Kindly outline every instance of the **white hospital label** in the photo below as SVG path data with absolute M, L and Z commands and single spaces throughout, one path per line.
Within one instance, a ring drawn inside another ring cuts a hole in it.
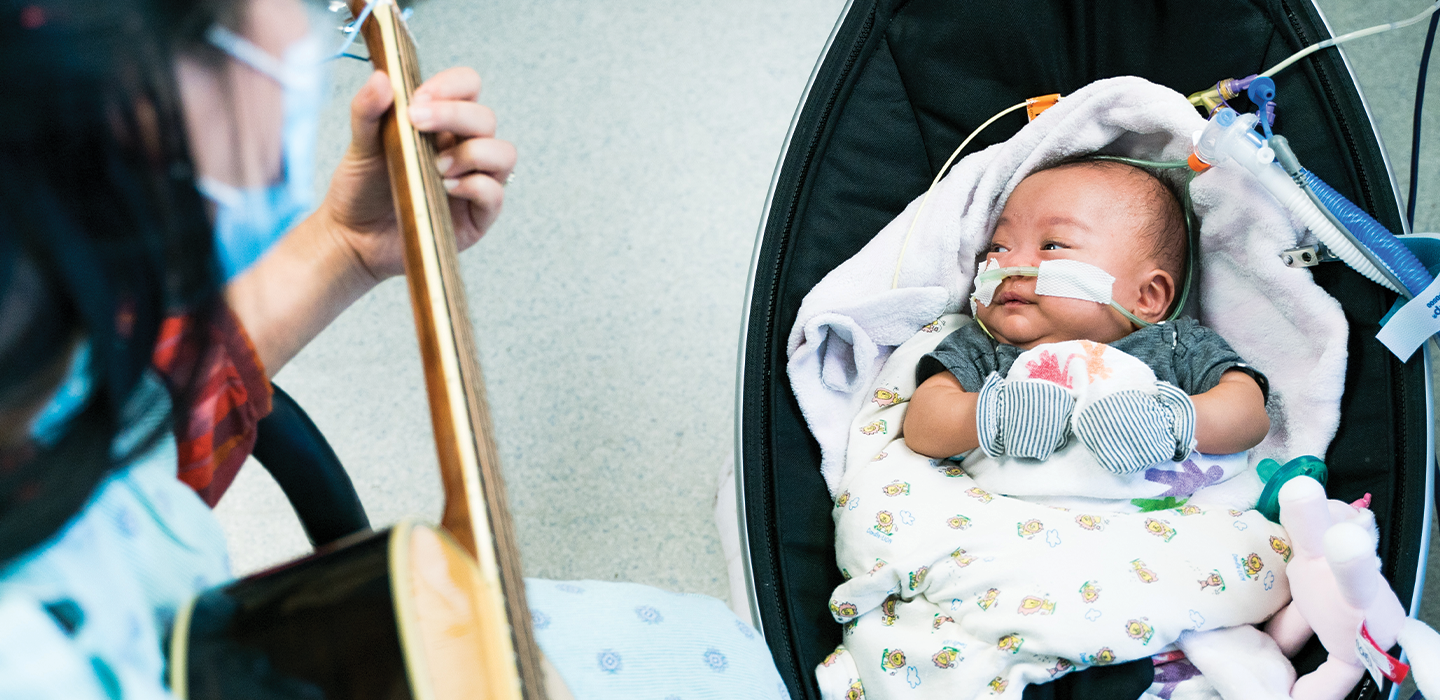
M 1437 277 L 1423 292 L 1409 301 L 1393 315 L 1375 337 L 1402 360 L 1406 361 L 1427 338 L 1440 331 L 1440 277 Z
M 1378 647 L 1362 622 L 1356 631 L 1355 644 L 1357 657 L 1369 672 L 1377 685 L 1383 686 L 1383 679 L 1387 678 L 1397 684 L 1403 681 L 1409 672 L 1409 666 L 1401 662 Z

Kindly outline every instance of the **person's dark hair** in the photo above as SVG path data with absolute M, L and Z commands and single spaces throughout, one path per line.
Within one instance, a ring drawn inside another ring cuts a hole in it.
M 89 344 L 94 391 L 88 404 L 55 445 L 25 455 L 0 455 L 0 564 L 43 541 L 80 510 L 100 480 L 117 465 L 150 448 L 172 426 L 162 422 L 123 455 L 112 454 L 111 441 L 126 426 L 122 411 L 150 363 L 162 320 L 186 312 L 202 326 L 217 307 L 221 282 L 209 221 L 195 186 L 174 67 L 175 52 L 197 46 L 206 27 L 217 20 L 230 24 L 243 6 L 232 0 L 0 0 L 0 170 L 0 406 L 11 407 L 44 398 L 54 387 L 36 383 L 35 378 L 67 357 L 80 339 Z M 179 411 L 196 390 L 194 377 L 170 388 Z M 198 332 L 190 342 L 204 342 L 206 334 Z
M 1171 302 L 1177 304 L 1181 285 L 1185 284 L 1185 267 L 1190 243 L 1183 196 L 1176 181 L 1161 171 L 1087 154 L 1065 159 L 1046 166 L 1043 170 L 1071 167 L 1082 167 L 1119 170 L 1136 174 L 1150 184 L 1142 195 L 1143 199 L 1139 204 L 1147 218 L 1139 233 L 1148 248 L 1143 252 L 1162 269 L 1170 274 L 1176 287 L 1176 299 Z

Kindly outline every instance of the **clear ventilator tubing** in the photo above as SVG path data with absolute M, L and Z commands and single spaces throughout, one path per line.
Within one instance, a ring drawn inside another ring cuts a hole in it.
M 1270 194 L 1321 241 L 1337 257 L 1369 279 L 1393 291 L 1400 292 L 1327 218 L 1274 159 L 1274 151 L 1264 144 L 1254 130 L 1258 120 L 1254 114 L 1239 115 L 1231 109 L 1223 107 L 1216 111 L 1205 128 L 1195 135 L 1196 156 L 1212 166 L 1231 159 L 1249 171 Z

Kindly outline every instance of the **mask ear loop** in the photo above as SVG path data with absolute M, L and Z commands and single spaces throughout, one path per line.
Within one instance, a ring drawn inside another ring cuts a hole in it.
M 289 87 L 292 80 L 283 62 L 267 53 L 252 42 L 224 26 L 216 24 L 211 26 L 206 32 L 206 39 L 213 45 L 250 67 L 277 82 L 283 87 Z

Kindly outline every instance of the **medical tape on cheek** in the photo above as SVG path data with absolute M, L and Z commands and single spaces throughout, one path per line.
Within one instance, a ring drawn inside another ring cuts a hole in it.
M 1074 260 L 1052 260 L 1042 262 L 1036 292 L 1041 295 L 1060 296 L 1086 300 L 1110 306 L 1138 327 L 1142 328 L 1156 324 L 1140 318 L 1113 300 L 1113 286 L 1116 279 L 1101 268 Z
M 1100 268 L 1079 261 L 1063 260 L 1044 260 L 1040 265 L 1036 288 L 1036 294 L 1040 295 L 1073 298 L 1109 305 L 1112 301 L 1113 286 L 1115 278 Z
M 1073 260 L 1057 260 L 1043 261 L 1039 267 L 1000 267 L 998 263 L 992 260 L 982 265 L 977 271 L 973 300 L 988 307 L 996 290 L 1004 279 L 1017 276 L 1037 277 L 1036 294 L 1041 295 L 1074 298 L 1108 305 L 1111 301 L 1114 278 L 1100 268 Z
M 1001 267 L 997 261 L 987 260 L 977 271 L 975 292 L 970 298 L 972 315 L 977 311 L 977 303 L 989 306 L 1000 283 L 1006 278 L 1016 276 L 1032 276 L 1037 278 L 1035 294 L 1040 295 L 1071 298 L 1112 306 L 1129 319 L 1142 326 L 1151 324 L 1136 317 L 1113 301 L 1113 285 L 1116 278 L 1098 267 L 1077 260 L 1045 260 L 1037 267 Z

